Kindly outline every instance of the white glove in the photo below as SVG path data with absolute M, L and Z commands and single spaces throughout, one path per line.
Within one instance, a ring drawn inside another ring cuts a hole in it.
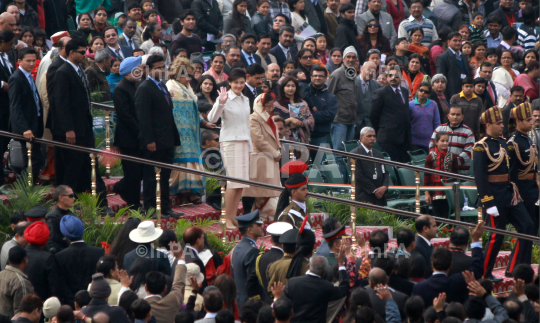
M 493 207 L 488 208 L 486 212 L 488 212 L 486 213 L 495 217 L 499 216 L 499 214 L 498 210 L 496 206 L 491 206 Z

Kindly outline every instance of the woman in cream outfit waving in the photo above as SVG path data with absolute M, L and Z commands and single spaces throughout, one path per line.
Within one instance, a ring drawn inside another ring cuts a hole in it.
M 224 86 L 218 91 L 219 96 L 208 115 L 208 121 L 214 123 L 220 118 L 222 119 L 222 127 L 220 135 L 220 149 L 224 164 L 227 176 L 249 180 L 249 155 L 253 150 L 249 125 L 250 111 L 249 99 L 241 93 L 245 86 L 246 76 L 245 71 L 238 69 L 233 69 L 228 78 L 231 89 L 228 92 Z M 234 219 L 237 213 L 238 205 L 242 196 L 242 190 L 249 187 L 249 185 L 232 182 L 227 182 L 227 187 L 225 195 L 226 207 L 226 221 L 227 228 L 231 229 L 235 227 L 236 223 Z

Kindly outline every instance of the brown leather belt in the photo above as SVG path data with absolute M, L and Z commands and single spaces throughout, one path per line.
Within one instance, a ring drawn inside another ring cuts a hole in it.
M 488 175 L 488 182 L 494 183 L 499 182 L 508 182 L 509 180 L 509 176 L 508 174 L 504 174 L 502 175 Z
M 528 174 L 518 175 L 518 179 L 521 180 L 535 180 L 536 178 L 536 173 L 526 173 Z

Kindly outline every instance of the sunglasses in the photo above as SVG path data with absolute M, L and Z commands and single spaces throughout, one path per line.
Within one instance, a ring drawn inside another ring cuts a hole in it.
M 310 56 L 303 56 L 300 58 L 305 59 L 312 59 L 313 57 L 313 55 L 308 55 Z
M 61 195 L 64 196 L 71 198 L 75 198 L 75 194 L 73 193 L 72 193 L 68 195 Z
M 118 36 L 116 35 L 118 34 L 115 33 L 111 34 L 105 35 L 105 38 L 108 38 Z
M 73 51 L 82 55 L 85 55 L 86 53 L 86 51 L 84 50 L 80 50 L 82 51 Z
M 391 79 L 394 78 L 398 78 L 399 80 L 400 76 L 397 74 L 390 74 L 387 76 Z
M 423 93 L 430 94 L 431 92 L 431 91 L 423 89 L 419 89 L 418 91 Z
M 370 28 L 378 28 L 381 26 L 378 24 L 368 24 L 367 27 Z
M 219 137 L 218 137 L 214 139 L 210 139 L 213 141 L 219 142 Z

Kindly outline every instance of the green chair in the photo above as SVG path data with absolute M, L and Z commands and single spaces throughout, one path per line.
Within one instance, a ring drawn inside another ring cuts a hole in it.
M 380 146 L 378 142 L 376 142 L 373 148 L 374 149 L 380 151 L 384 154 L 389 155 L 384 152 L 382 152 Z
M 344 147 L 345 151 L 346 152 L 350 152 L 354 149 L 358 147 L 359 147 L 359 141 L 357 140 L 350 140 L 352 141 L 343 142 Z
M 427 155 L 424 150 L 419 149 L 421 150 L 411 151 L 407 151 L 407 152 L 411 159 L 411 164 L 414 165 L 420 166 L 424 166 Z
M 478 193 L 476 189 L 475 190 L 471 190 L 467 189 L 468 190 L 462 190 L 464 196 L 468 198 L 468 206 L 471 207 L 476 207 L 476 204 L 478 200 Z M 476 186 L 476 183 L 474 182 L 464 182 L 460 184 L 463 186 Z
M 68 30 L 70 34 L 76 31 L 77 29 L 77 28 L 72 17 L 70 16 L 68 16 L 66 20 L 68 28 Z
M 328 183 L 335 184 L 344 184 L 344 180 L 341 176 L 341 173 L 339 169 L 338 164 L 334 163 L 329 163 L 321 165 L 322 171 Z
M 303 174 L 308 177 L 308 182 L 311 183 L 323 183 L 324 181 L 320 172 L 315 166 L 311 166 L 310 169 L 306 170 Z M 312 190 L 315 191 L 313 192 L 323 194 L 327 192 L 325 188 L 323 187 L 318 187 Z
M 469 170 L 467 174 L 469 176 L 475 177 L 474 176 L 474 167 L 471 159 L 469 162 L 470 166 Z

